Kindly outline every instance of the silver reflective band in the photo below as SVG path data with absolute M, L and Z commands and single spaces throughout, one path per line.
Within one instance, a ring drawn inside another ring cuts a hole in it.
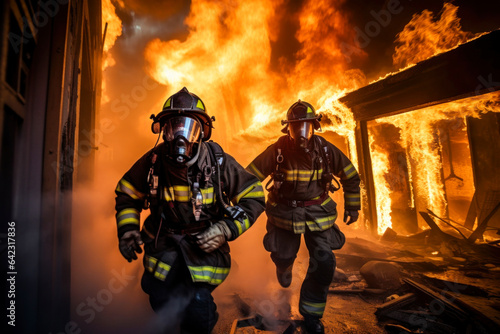
M 196 142 L 199 138 L 201 132 L 201 128 L 200 124 L 198 120 L 190 117 L 184 116 L 178 116 L 167 119 L 165 123 L 164 128 L 164 137 L 166 141 L 171 141 L 180 136 L 184 137 L 184 138 L 190 142 Z

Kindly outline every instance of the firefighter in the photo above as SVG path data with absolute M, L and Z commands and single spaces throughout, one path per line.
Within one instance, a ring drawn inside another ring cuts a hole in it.
M 152 130 L 159 135 L 163 133 L 163 142 L 145 154 L 129 169 L 118 183 L 116 190 L 116 215 L 120 253 L 130 262 L 137 259 L 136 253 L 142 253 L 141 245 L 145 252 L 143 262 L 145 269 L 141 282 L 142 289 L 148 294 L 151 307 L 163 320 L 165 333 L 210 333 L 217 322 L 218 314 L 211 293 L 228 276 L 231 264 L 228 241 L 234 240 L 250 228 L 257 218 L 264 210 L 265 199 L 261 183 L 254 175 L 248 172 L 217 144 L 209 140 L 214 119 L 208 116 L 204 103 L 199 97 L 184 88 L 167 99 L 161 112 L 157 116 L 152 115 Z M 150 208 L 150 213 L 140 230 L 140 211 Z
M 336 203 L 330 198 L 329 193 L 339 189 L 340 185 L 335 177 L 339 178 L 343 187 L 345 204 L 343 221 L 348 225 L 357 221 L 360 207 L 360 178 L 353 164 L 338 148 L 321 137 L 314 134 L 314 130 L 320 129 L 321 116 L 317 115 L 313 106 L 306 102 L 299 100 L 288 109 L 286 120 L 282 121 L 283 128 L 282 132 L 288 134 L 281 137 L 253 160 L 247 168 L 262 181 L 271 175 L 270 181 L 265 186 L 269 192 L 266 204 L 267 224 L 267 232 L 264 238 L 264 245 L 276 267 L 277 279 L 282 287 L 289 287 L 292 280 L 292 267 L 298 251 L 302 233 L 309 253 L 309 269 L 300 289 L 299 312 L 304 316 L 304 324 L 308 333 L 324 333 L 324 327 L 321 321 L 326 305 L 328 288 L 332 280 L 336 264 L 332 249 L 340 249 L 345 241 L 345 237 L 336 224 L 337 214 Z

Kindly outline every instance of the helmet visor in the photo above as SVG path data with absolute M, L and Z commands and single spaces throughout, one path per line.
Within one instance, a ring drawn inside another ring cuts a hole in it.
M 198 141 L 201 131 L 201 125 L 197 119 L 185 116 L 176 116 L 170 118 L 166 120 L 163 128 L 164 134 L 164 139 L 167 141 L 172 141 L 176 138 L 181 136 L 185 138 L 187 141 L 192 143 Z
M 300 122 L 291 122 L 288 124 L 290 132 L 290 136 L 295 140 L 299 140 L 301 138 L 308 140 L 312 137 L 314 125 L 311 121 L 304 121 Z

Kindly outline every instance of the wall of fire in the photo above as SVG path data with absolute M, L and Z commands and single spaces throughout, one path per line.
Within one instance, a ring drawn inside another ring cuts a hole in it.
M 429 59 L 348 94 L 341 99 L 352 111 L 357 122 L 356 139 L 361 174 L 366 191 L 364 202 L 364 214 L 373 233 L 383 234 L 388 226 L 400 234 L 411 234 L 427 227 L 419 213 L 430 211 L 449 223 L 461 225 L 470 232 L 488 218 L 485 234 L 498 238 L 496 232 L 500 226 L 500 212 L 488 216 L 500 203 L 500 95 L 497 91 L 500 87 L 500 83 L 492 78 L 500 78 L 499 47 L 500 31 L 496 30 L 447 52 Z
M 94 152 L 89 134 L 93 131 L 100 101 L 102 40 L 100 0 L 68 1 L 59 0 L 43 1 L 7 0 L 0 4 L 0 33 L 1 37 L 0 52 L 0 166 L 1 212 L 2 240 L 1 244 L 2 266 L 6 263 L 6 221 L 16 221 L 16 269 L 18 274 L 16 285 L 16 312 L 22 316 L 22 321 L 17 321 L 15 328 L 24 333 L 47 332 L 63 327 L 69 318 L 70 292 L 70 255 L 72 191 L 76 184 L 92 178 Z

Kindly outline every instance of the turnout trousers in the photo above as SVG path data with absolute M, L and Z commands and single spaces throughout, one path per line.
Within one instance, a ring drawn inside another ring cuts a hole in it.
M 154 277 L 152 273 L 145 271 L 141 281 L 142 288 L 149 296 L 149 300 L 152 308 L 159 317 L 158 325 L 156 324 L 155 332 L 174 334 L 207 334 L 211 333 L 218 319 L 218 314 L 216 311 L 216 305 L 211 294 L 216 286 L 207 283 L 193 282 L 190 273 L 182 256 L 178 256 L 171 268 L 170 272 L 165 281 L 161 281 Z
M 309 264 L 307 273 L 300 290 L 299 311 L 303 316 L 322 318 L 326 304 L 328 290 L 331 283 L 336 265 L 335 257 L 332 251 L 332 246 L 336 241 L 335 229 L 331 228 L 321 231 L 310 231 L 307 227 L 304 236 L 305 243 L 309 253 Z M 267 232 L 264 238 L 264 245 L 267 251 L 271 252 L 271 259 L 278 268 L 286 268 L 293 265 L 300 246 L 301 238 L 301 234 L 296 234 L 291 231 L 279 228 L 268 222 L 267 225 Z

